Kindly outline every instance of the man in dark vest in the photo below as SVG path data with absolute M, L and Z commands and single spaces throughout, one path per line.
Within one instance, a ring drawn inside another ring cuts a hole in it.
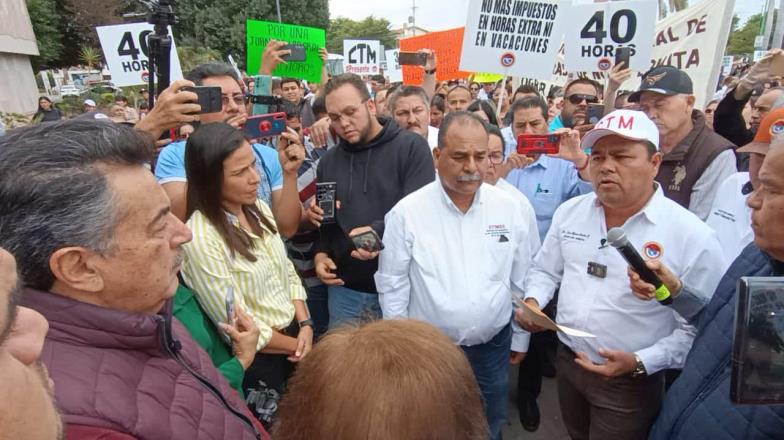
M 14 130 L 0 140 L 0 245 L 16 258 L 23 290 L 21 305 L 39 312 L 50 324 L 40 358 L 55 384 L 55 399 L 62 414 L 66 439 L 219 439 L 258 440 L 269 437 L 207 355 L 171 313 L 182 256 L 180 246 L 192 238 L 189 229 L 172 214 L 170 202 L 147 166 L 154 150 L 153 138 L 124 125 L 94 120 L 72 120 Z
M 671 66 L 663 66 L 652 69 L 643 76 L 639 90 L 629 97 L 629 102 L 639 102 L 640 108 L 656 125 L 660 133 L 660 149 L 664 156 L 656 179 L 661 185 L 666 196 L 688 209 L 704 221 L 708 216 L 718 188 L 725 179 L 737 171 L 733 144 L 706 127 L 704 114 L 695 108 L 692 81 L 686 73 Z

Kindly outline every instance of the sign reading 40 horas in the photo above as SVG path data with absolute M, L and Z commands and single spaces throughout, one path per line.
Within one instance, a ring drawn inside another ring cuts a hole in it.
M 146 23 L 132 23 L 119 25 L 98 27 L 96 28 L 105 58 L 112 77 L 112 82 L 117 86 L 130 86 L 146 84 L 150 69 L 149 62 L 150 53 L 146 37 L 154 32 L 153 25 Z M 172 47 L 170 55 L 170 77 L 172 81 L 183 78 L 174 40 L 172 36 Z M 171 37 L 171 27 L 169 33 Z
M 622 47 L 630 47 L 630 67 L 637 71 L 647 71 L 650 66 L 650 62 L 655 33 L 656 19 L 658 15 L 657 0 L 631 0 L 599 3 L 575 4 L 568 11 L 566 22 L 570 23 L 565 34 L 565 50 L 566 70 L 571 71 L 602 72 L 610 70 L 615 63 L 615 51 Z

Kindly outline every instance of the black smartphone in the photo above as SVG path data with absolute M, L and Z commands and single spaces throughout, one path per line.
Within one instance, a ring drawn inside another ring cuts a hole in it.
M 247 139 L 257 139 L 278 136 L 286 130 L 286 114 L 282 112 L 273 113 L 248 117 L 243 129 Z
M 181 90 L 193 92 L 193 93 L 197 94 L 198 98 L 196 102 L 201 106 L 200 114 L 220 112 L 223 106 L 222 103 L 221 88 L 216 86 L 196 86 L 194 87 L 183 87 Z
M 604 115 L 605 108 L 603 104 L 588 104 L 586 111 L 585 124 L 596 124 Z
M 427 61 L 427 54 L 423 53 L 415 52 L 403 52 L 399 52 L 398 60 L 400 65 L 425 66 Z
M 322 220 L 321 224 L 331 224 L 336 222 L 336 192 L 337 186 L 336 182 L 321 182 L 316 184 L 316 201 L 318 205 L 323 211 Z
M 291 62 L 302 62 L 306 61 L 306 54 L 304 45 L 298 44 L 289 44 L 282 47 L 281 50 L 289 50 L 292 52 L 288 55 L 284 55 L 281 57 L 284 61 Z
M 376 252 L 384 249 L 383 243 L 378 235 L 374 230 L 370 230 L 357 235 L 351 237 L 352 240 L 356 249 L 362 249 L 369 252 Z
M 630 58 L 632 49 L 629 47 L 621 47 L 616 49 L 615 54 L 615 65 L 619 65 L 622 61 L 624 64 L 624 68 L 627 69 L 630 67 Z

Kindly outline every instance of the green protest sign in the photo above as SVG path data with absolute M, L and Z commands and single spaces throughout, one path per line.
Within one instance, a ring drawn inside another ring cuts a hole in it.
M 274 70 L 273 75 L 283 77 L 293 77 L 316 83 L 320 82 L 322 65 L 322 61 L 319 55 L 319 49 L 325 47 L 326 43 L 325 29 L 321 29 L 281 23 L 252 20 L 247 20 L 247 71 L 249 75 L 257 75 L 260 68 L 263 51 L 270 39 L 286 41 L 290 44 L 303 44 L 306 52 L 306 62 L 296 62 L 282 63 Z

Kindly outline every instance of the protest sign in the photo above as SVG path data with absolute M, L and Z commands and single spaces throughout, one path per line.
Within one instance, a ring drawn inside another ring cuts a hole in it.
M 291 62 L 279 64 L 273 72 L 274 76 L 299 78 L 316 83 L 321 82 L 321 72 L 323 63 L 318 50 L 326 46 L 326 37 L 324 29 L 274 22 L 247 20 L 246 24 L 247 34 L 247 74 L 252 75 L 258 74 L 264 49 L 271 39 L 282 41 L 292 44 L 300 44 L 305 47 L 306 61 L 302 62 Z
M 730 55 L 731 56 L 724 56 L 722 59 L 722 74 L 725 75 L 729 75 L 732 69 L 733 64 L 734 60 L 734 57 Z
M 149 50 L 147 40 L 148 35 L 154 33 L 153 25 L 146 23 L 132 23 L 119 25 L 96 27 L 97 32 L 107 64 L 112 76 L 112 82 L 117 86 L 123 87 L 147 84 L 150 69 L 149 62 Z M 173 36 L 170 63 L 170 80 L 174 81 L 183 78 L 180 64 Z M 169 27 L 169 35 L 173 31 Z
M 495 83 L 499 81 L 504 79 L 504 75 L 500 74 L 482 73 L 477 73 L 472 76 L 472 81 L 482 84 L 485 83 Z
M 558 0 L 525 1 L 519 0 L 470 0 L 465 34 L 462 43 L 461 69 L 467 71 L 495 73 L 514 76 L 522 76 L 545 79 L 550 77 L 552 68 L 563 34 L 562 25 L 566 2 Z
M 753 59 L 752 61 L 756 63 L 757 62 L 764 57 L 767 52 L 763 50 L 755 50 L 753 54 Z
M 566 68 L 572 71 L 581 71 L 590 72 L 609 71 L 615 63 L 615 50 L 622 47 L 631 48 L 630 67 L 635 70 L 646 70 L 650 59 L 654 37 L 657 13 L 657 0 L 631 0 L 573 5 L 565 14 L 565 20 L 569 25 L 564 36 Z
M 734 0 L 720 1 L 704 1 L 669 16 L 656 24 L 655 39 L 650 62 L 644 70 L 639 70 L 635 76 L 621 85 L 621 90 L 638 90 L 640 82 L 640 76 L 652 67 L 668 65 L 681 69 L 689 75 L 693 82 L 696 99 L 695 106 L 700 109 L 711 99 L 716 89 L 724 46 L 715 42 L 727 40 L 730 28 L 731 16 L 734 6 Z M 558 56 L 552 75 L 542 82 L 537 78 L 524 78 L 522 83 L 534 83 L 548 90 L 554 86 L 564 86 L 570 78 L 585 77 L 596 80 L 602 84 L 606 81 L 606 74 L 601 72 L 569 72 L 565 69 L 563 51 Z
M 433 49 L 436 53 L 436 77 L 438 81 L 443 81 L 468 77 L 469 72 L 460 71 L 461 53 L 461 43 L 463 39 L 464 27 L 449 30 L 434 32 L 423 35 L 400 40 L 400 50 L 406 52 L 415 52 L 421 49 Z M 424 73 L 422 67 L 412 66 L 403 66 L 403 78 L 405 84 L 416 85 L 421 85 Z
M 390 82 L 403 82 L 403 72 L 400 64 L 399 63 L 399 55 L 400 51 L 398 48 L 393 50 L 387 50 L 385 54 L 386 56 L 387 69 L 385 72 L 388 77 Z
M 362 75 L 371 75 L 380 73 L 381 49 L 379 40 L 344 40 L 344 60 L 346 72 Z

